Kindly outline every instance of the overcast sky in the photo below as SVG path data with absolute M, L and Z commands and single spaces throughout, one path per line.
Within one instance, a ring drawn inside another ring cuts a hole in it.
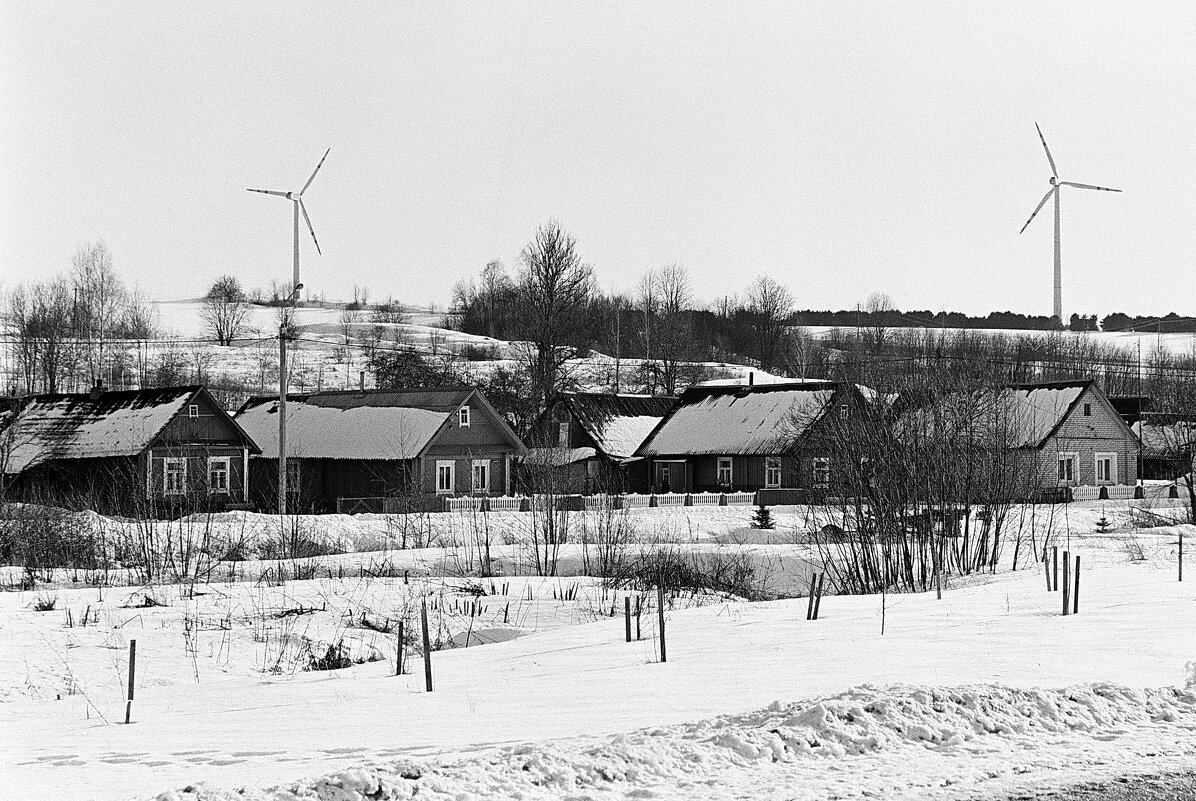
M 102 238 L 123 275 L 164 300 L 196 296 L 218 275 L 231 271 L 250 287 L 290 278 L 291 204 L 245 188 L 299 189 L 327 147 L 332 153 L 305 197 L 324 255 L 302 239 L 303 282 L 329 298 L 350 296 L 354 283 L 410 303 L 448 302 L 453 284 L 497 257 L 513 270 L 537 226 L 554 218 L 572 233 L 605 288 L 630 288 L 645 269 L 675 262 L 688 267 L 703 300 L 740 291 L 756 274 L 769 273 L 791 287 L 801 308 L 853 307 L 873 291 L 887 291 L 901 308 L 1051 313 L 1052 225 L 1049 206 L 1022 236 L 1017 232 L 1048 187 L 1049 168 L 1033 126 L 1041 124 L 1063 179 L 1118 187 L 1125 193 L 1064 192 L 1063 225 L 1064 312 L 1196 313 L 1192 290 L 1196 159 L 1196 12 L 1194 4 L 996 3 L 554 3 L 452 4 L 32 3 L 1 0 L 0 283 L 10 286 L 65 270 L 80 244 Z

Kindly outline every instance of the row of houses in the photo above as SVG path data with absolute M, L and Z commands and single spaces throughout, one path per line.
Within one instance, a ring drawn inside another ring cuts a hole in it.
M 528 448 L 479 390 L 467 387 L 329 392 L 287 396 L 287 488 L 290 509 L 309 511 L 440 508 L 445 497 L 506 495 L 533 490 L 536 476 L 552 475 L 554 492 L 692 493 L 750 491 L 783 503 L 795 491 L 828 488 L 835 468 L 825 448 L 825 430 L 874 398 L 867 388 L 822 380 L 781 384 L 692 387 L 676 398 L 566 392 L 542 414 Z M 7 496 L 117 512 L 195 508 L 271 510 L 277 506 L 279 452 L 278 397 L 252 397 L 234 414 L 227 413 L 202 386 L 35 396 L 0 406 L 0 468 Z M 1006 386 L 1000 395 L 1002 408 L 1022 424 L 1010 447 L 1031 464 L 1039 485 L 1130 485 L 1140 478 L 1144 443 L 1157 433 L 1139 420 L 1137 434 L 1093 381 Z M 1179 468 L 1170 463 L 1149 470 L 1175 474 Z

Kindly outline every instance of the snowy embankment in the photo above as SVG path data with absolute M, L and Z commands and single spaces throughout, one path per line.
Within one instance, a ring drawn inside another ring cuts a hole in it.
M 508 747 L 482 757 L 439 765 L 413 759 L 337 772 L 321 778 L 260 791 L 232 792 L 201 785 L 159 795 L 160 801 L 231 801 L 235 799 L 330 799 L 364 801 L 368 799 L 579 798 L 675 797 L 678 791 L 701 787 L 704 795 L 741 797 L 754 785 L 811 789 L 807 772 L 852 771 L 840 758 L 892 752 L 925 767 L 927 754 L 940 756 L 969 754 L 979 762 L 977 773 L 994 778 L 1007 771 L 1014 776 L 1031 773 L 1025 766 L 998 766 L 995 753 L 1004 758 L 1011 745 L 1046 736 L 1088 735 L 1096 743 L 1112 741 L 1136 728 L 1162 725 L 1181 735 L 1196 727 L 1196 677 L 1186 689 L 1137 690 L 1101 682 L 1052 691 L 976 686 L 949 689 L 930 687 L 859 688 L 812 702 L 774 703 L 763 710 L 611 737 L 598 744 L 561 744 Z M 949 779 L 900 787 L 901 780 L 914 777 L 889 774 L 889 798 L 914 789 L 920 798 L 947 787 L 954 798 L 962 788 Z M 865 795 L 877 777 L 860 776 L 855 789 Z

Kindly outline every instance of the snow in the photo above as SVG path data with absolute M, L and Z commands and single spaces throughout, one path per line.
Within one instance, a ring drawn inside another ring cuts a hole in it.
M 600 445 L 605 453 L 616 459 L 626 459 L 634 456 L 635 452 L 662 419 L 658 416 L 646 416 L 612 417 L 603 423 L 600 435 Z
M 12 444 L 3 465 L 4 472 L 15 474 L 43 461 L 65 458 L 90 458 L 139 455 L 173 418 L 196 392 L 195 386 L 134 392 L 106 393 L 93 402 L 87 395 L 39 397 L 28 404 L 16 418 L 6 436 Z
M 640 449 L 644 455 L 702 454 L 776 454 L 788 451 L 802 429 L 819 415 L 834 394 L 827 384 L 819 383 L 806 388 L 799 384 L 792 389 L 771 388 L 765 391 L 721 392 L 690 398 L 683 396 L 674 410 Z
M 25 798 L 405 798 L 417 789 L 423 798 L 864 798 L 1000 798 L 1127 771 L 1190 767 L 1196 754 L 1196 584 L 1175 581 L 1176 539 L 1196 535 L 1193 526 L 1130 527 L 1131 522 L 1185 512 L 1175 503 L 1107 502 L 1056 507 L 1057 543 L 1083 558 L 1081 614 L 1062 617 L 1060 594 L 1046 592 L 1040 564 L 984 575 L 950 583 L 942 595 L 826 596 L 818 621 L 807 621 L 805 598 L 747 604 L 732 598 L 676 598 L 667 612 L 668 662 L 660 663 L 654 610 L 643 619 L 645 640 L 625 643 L 620 601 L 592 580 L 530 578 L 519 544 L 501 545 L 501 569 L 523 575 L 489 579 L 443 578 L 453 562 L 468 575 L 466 546 L 318 559 L 319 578 L 300 581 L 254 580 L 274 563 L 244 565 L 248 579 L 179 587 L 59 588 L 55 611 L 33 611 L 39 591 L 0 593 L 0 679 L 8 693 L 0 707 L 0 775 Z M 393 677 L 394 636 L 352 624 L 363 613 L 384 624 L 424 599 L 438 608 L 433 628 L 458 643 L 470 624 L 494 642 L 434 654 L 435 693 L 423 693 L 422 661 L 412 652 L 411 675 Z M 704 544 L 745 525 L 751 509 L 644 509 L 632 517 L 645 540 L 669 530 L 673 547 L 739 548 Z M 261 670 L 267 656 L 326 644 L 333 635 L 351 638 L 356 655 L 376 649 L 383 659 L 331 672 Z M 131 726 L 103 724 L 121 719 L 128 639 L 138 639 L 138 685 Z M 338 575 L 342 567 L 367 558 L 391 563 L 384 575 Z M 744 546 L 786 561 L 799 559 L 807 545 Z M 803 531 L 806 511 L 795 507 L 774 510 L 782 528 Z M 498 603 L 515 605 L 530 591 L 534 596 L 506 626 L 496 620 Z M 480 618 L 450 611 L 470 598 L 489 607 Z M 99 623 L 65 626 L 65 608 L 78 619 L 90 605 Z M 508 513 L 497 536 L 518 538 L 518 513 Z M 468 515 L 446 515 L 462 539 L 468 543 Z M 379 525 L 380 515 L 338 522 L 345 528 Z M 1094 521 L 1110 517 L 1118 531 L 1096 535 Z M 702 543 L 685 544 L 688 527 L 700 527 Z M 147 591 L 167 606 L 141 607 Z M 561 599 L 576 582 L 576 600 Z
M 317 405 L 296 400 L 288 402 L 287 417 L 288 455 L 315 458 L 377 460 L 410 459 L 417 457 L 450 417 L 451 412 L 402 407 L 365 405 L 351 408 Z M 278 458 L 278 404 L 274 402 L 249 407 L 235 419 L 262 450 L 263 458 Z

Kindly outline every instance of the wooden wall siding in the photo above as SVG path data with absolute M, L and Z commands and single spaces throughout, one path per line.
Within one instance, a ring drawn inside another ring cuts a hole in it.
M 1097 453 L 1116 453 L 1118 461 L 1116 483 L 1127 484 L 1136 482 L 1138 463 L 1138 441 L 1124 426 L 1110 404 L 1092 388 L 1088 388 L 1081 396 L 1072 414 L 1067 417 L 1058 431 L 1040 450 L 1039 472 L 1043 486 L 1058 486 L 1058 457 L 1061 452 L 1074 452 L 1078 455 L 1075 485 L 1095 485 L 1099 483 L 1096 478 L 1095 457 Z M 1091 404 L 1091 416 L 1083 415 L 1085 402 Z
M 470 421 L 469 427 L 461 427 L 457 411 L 453 413 L 447 425 L 441 429 L 431 443 L 429 450 L 441 453 L 459 453 L 467 451 L 481 452 L 502 449 L 513 453 L 516 449 L 509 443 L 500 427 L 485 407 L 475 403 L 471 404 Z
M 488 459 L 490 463 L 490 495 L 504 495 L 508 487 L 506 466 L 508 453 L 513 456 L 513 449 L 505 453 L 449 454 L 434 455 L 430 454 L 424 460 L 422 489 L 425 494 L 437 495 L 437 461 L 454 461 L 454 495 L 464 496 L 472 494 L 472 468 L 474 459 Z
M 146 497 L 146 469 L 150 470 L 149 485 L 155 498 L 163 497 L 164 458 L 186 458 L 187 462 L 188 493 L 195 498 L 200 498 L 208 495 L 208 457 L 229 457 L 229 490 L 227 500 L 235 502 L 245 502 L 243 487 L 244 471 L 242 446 L 212 445 L 208 446 L 190 446 L 156 447 L 147 451 L 144 458 L 138 460 L 140 480 L 138 490 L 139 497 Z
M 719 456 L 655 457 L 646 468 L 647 473 L 639 473 L 631 491 L 649 492 L 656 479 L 655 462 L 686 461 L 686 487 L 669 486 L 671 492 L 719 492 L 725 490 L 717 484 L 717 468 Z M 753 491 L 764 488 L 766 475 L 765 456 L 732 456 L 732 491 Z M 795 456 L 780 456 L 782 475 L 780 488 L 795 488 L 803 485 L 799 483 L 802 469 L 801 461 Z M 663 491 L 660 486 L 655 486 L 657 492 Z
M 203 392 L 199 392 L 193 401 L 184 405 L 180 413 L 172 420 L 155 440 L 154 447 L 182 443 L 208 443 L 221 442 L 240 446 L 241 438 L 236 429 L 223 414 L 217 410 Z M 199 406 L 197 418 L 190 418 L 188 407 L 193 404 Z

